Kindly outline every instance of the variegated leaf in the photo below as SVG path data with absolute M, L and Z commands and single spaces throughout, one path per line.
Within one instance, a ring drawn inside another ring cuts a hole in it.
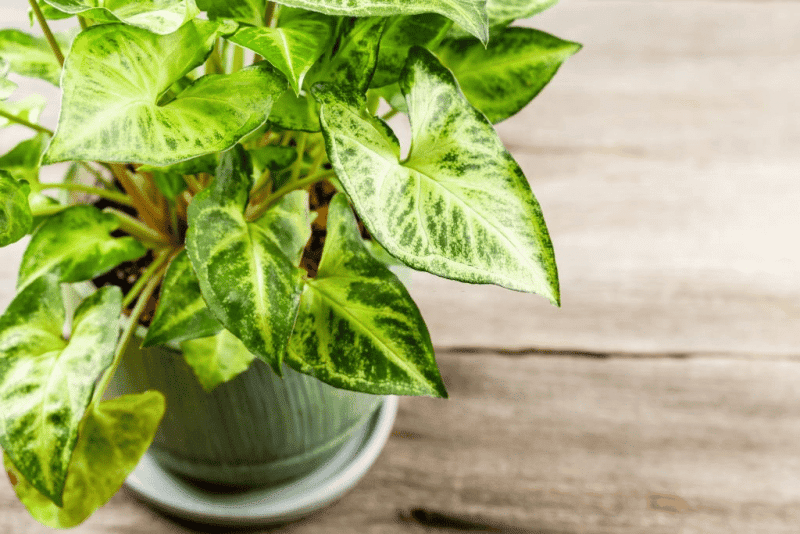
M 49 4 L 61 12 L 79 15 L 95 20 L 105 22 L 121 22 L 144 29 L 157 34 L 168 34 L 174 32 L 184 24 L 194 18 L 199 12 L 194 0 L 44 0 Z
M 252 170 L 247 152 L 238 145 L 223 155 L 213 184 L 195 197 L 188 211 L 189 227 L 186 238 L 186 249 L 198 278 L 202 294 L 216 318 L 254 354 L 267 363 L 279 374 L 287 342 L 296 317 L 304 272 L 297 267 L 299 253 L 310 235 L 310 221 L 306 193 L 301 191 L 288 195 L 256 222 L 248 222 L 244 217 L 251 181 Z
M 21 288 L 48 272 L 57 274 L 62 282 L 74 282 L 91 279 L 108 271 L 120 263 L 137 259 L 146 253 L 147 249 L 132 237 L 115 238 L 109 235 L 119 227 L 119 220 L 112 214 L 104 213 L 90 205 L 74 205 L 50 217 L 35 230 L 21 261 L 17 287 Z
M 17 88 L 16 84 L 7 78 L 7 73 L 8 75 L 10 64 L 2 57 L 0 57 L 0 101 L 6 100 Z
M 328 45 L 333 33 L 334 21 L 331 17 L 310 12 L 307 16 L 292 18 L 277 27 L 258 27 L 248 26 L 240 28 L 229 40 L 259 54 L 286 76 L 296 95 L 299 95 L 306 74 Z
M 335 85 L 353 87 L 362 94 L 368 88 L 377 64 L 379 47 L 385 26 L 388 19 L 377 17 L 352 19 L 347 21 L 349 26 L 344 31 L 337 51 L 330 61 L 314 74 L 314 81 L 331 80 Z
M 277 3 L 289 6 L 302 8 L 332 15 L 343 16 L 368 17 L 374 16 L 385 17 L 396 15 L 410 15 L 422 13 L 438 13 L 452 20 L 471 34 L 484 41 L 488 40 L 488 21 L 485 4 L 486 0 L 281 0 Z
M 287 90 L 277 101 L 274 106 L 269 118 L 269 123 L 274 126 L 280 129 L 301 131 L 315 133 L 320 131 L 317 102 L 314 99 L 307 95 L 296 96 L 293 92 Z
M 264 14 L 265 2 L 262 0 L 197 0 L 197 4 L 200 9 L 207 12 L 210 19 L 230 19 L 245 23 L 252 26 L 264 26 Z
M 41 79 L 58 86 L 60 80 L 61 68 L 46 39 L 42 37 L 36 37 L 15 29 L 0 30 L 0 57 L 9 62 L 10 66 L 10 71 L 23 76 Z M 54 35 L 62 51 L 66 53 L 69 49 L 75 34 L 74 32 L 59 32 Z
M 240 340 L 228 331 L 224 329 L 217 334 L 213 336 L 189 340 L 181 343 L 181 349 L 187 364 L 191 367 L 205 391 L 210 392 L 219 385 L 233 379 L 247 369 L 255 357 L 244 345 Z
M 37 94 L 34 94 L 17 101 L 0 101 L 0 111 L 4 112 L 34 124 L 38 122 L 39 117 L 47 102 L 43 97 Z M 0 129 L 17 123 L 3 116 L 0 116 Z
M 254 149 L 249 151 L 257 174 L 266 169 L 273 171 L 277 171 L 288 168 L 297 158 L 297 147 L 269 145 Z
M 380 43 L 379 55 L 376 69 L 371 82 L 371 87 L 381 87 L 397 82 L 411 47 L 417 45 L 429 48 L 439 43 L 445 36 L 452 25 L 452 21 L 440 15 L 428 13 L 418 15 L 393 17 L 388 23 Z
M 297 370 L 339 388 L 376 394 L 425 395 L 446 397 L 447 393 L 436 365 L 430 337 L 419 311 L 403 285 L 393 273 L 371 255 L 363 243 L 355 219 L 343 194 L 338 194 L 332 199 L 329 210 L 325 247 L 316 278 L 308 280 L 304 289 L 297 321 L 290 343 L 287 363 Z
M 44 276 L 33 281 L 17 295 L 0 319 L 0 445 L 16 467 L 33 488 L 60 507 L 64 504 L 63 497 L 68 468 L 78 437 L 79 425 L 91 400 L 97 378 L 112 362 L 119 330 L 119 318 L 121 311 L 121 291 L 115 287 L 102 288 L 85 299 L 75 311 L 69 343 L 61 337 L 65 314 L 58 279 L 53 276 Z
M 71 528 L 81 523 L 97 509 L 103 505 L 118 491 L 125 479 L 133 470 L 151 443 L 165 410 L 165 399 L 160 392 L 148 391 L 137 395 L 127 395 L 101 402 L 87 413 L 69 466 L 63 498 L 63 507 L 57 506 L 35 488 L 7 455 L 4 459 L 5 466 L 16 494 L 34 518 L 41 523 L 52 528 Z
M 356 96 L 341 93 L 330 87 L 320 88 L 316 93 L 321 102 L 320 118 L 330 158 L 337 175 L 370 233 L 386 250 L 409 266 L 448 278 L 474 283 L 493 283 L 512 289 L 542 294 L 556 304 L 559 298 L 556 266 L 551 243 L 539 206 L 521 169 L 505 148 L 489 122 L 465 100 L 450 72 L 426 49 L 414 47 L 400 80 L 409 107 L 412 133 L 412 148 L 407 159 L 401 163 L 399 143 L 387 124 L 363 112 L 363 102 Z
M 579 44 L 563 40 L 540 31 L 522 27 L 504 28 L 493 36 L 487 47 L 474 38 L 465 38 L 448 41 L 436 51 L 440 59 L 455 75 L 464 94 L 472 105 L 484 113 L 492 122 L 497 123 L 515 114 L 531 101 L 550 81 L 564 61 L 582 48 Z
M 507 24 L 515 20 L 528 18 L 548 9 L 558 3 L 559 0 L 487 0 L 486 7 L 490 26 L 494 26 Z
M 162 284 L 157 308 L 142 345 L 144 347 L 210 336 L 219 332 L 223 327 L 214 317 L 202 297 L 198 280 L 186 252 L 182 251 L 171 261 Z
M 44 157 L 45 163 L 69 160 L 91 160 L 146 163 L 160 166 L 227 149 L 266 121 L 274 99 L 286 90 L 286 81 L 265 61 L 230 75 L 208 75 L 197 80 L 166 105 L 158 105 L 161 94 L 189 71 L 203 61 L 218 35 L 232 31 L 232 27 L 197 20 L 184 25 L 174 34 L 159 36 L 138 28 L 116 24 L 93 26 L 77 37 L 64 67 L 62 108 L 58 128 Z
M 19 240 L 29 232 L 33 222 L 28 200 L 30 188 L 26 181 L 19 182 L 4 170 L 0 169 L 0 248 Z
M 39 163 L 41 155 L 47 144 L 50 137 L 43 133 L 38 133 L 37 135 L 16 145 L 11 151 L 0 157 L 0 169 L 7 171 L 17 180 L 25 180 L 33 184 L 39 183 Z

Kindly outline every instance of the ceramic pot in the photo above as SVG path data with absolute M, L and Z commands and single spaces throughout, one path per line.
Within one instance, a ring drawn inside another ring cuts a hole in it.
M 113 396 L 153 389 L 160 391 L 166 396 L 167 410 L 150 449 L 152 457 L 166 469 L 190 479 L 205 483 L 233 487 L 265 486 L 301 477 L 317 468 L 336 454 L 352 435 L 363 428 L 383 401 L 383 397 L 339 390 L 284 366 L 284 378 L 279 378 L 263 361 L 255 360 L 247 371 L 209 393 L 205 392 L 179 351 L 168 347 L 139 348 L 134 339 L 119 368 L 109 391 Z

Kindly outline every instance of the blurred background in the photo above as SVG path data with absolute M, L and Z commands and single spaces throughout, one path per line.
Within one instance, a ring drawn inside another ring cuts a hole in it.
M 549 224 L 561 276 L 563 304 L 559 310 L 540 298 L 487 286 L 467 286 L 416 272 L 410 289 L 429 326 L 451 400 L 404 399 L 390 444 L 367 477 L 336 505 L 307 520 L 284 528 L 289 532 L 445 532 L 471 525 L 486 531 L 560 533 L 664 533 L 797 532 L 800 521 L 800 190 L 800 38 L 800 2 L 664 0 L 565 0 L 525 24 L 584 45 L 529 107 L 497 127 L 500 135 L 527 175 Z M 122 492 L 76 532 L 165 533 L 204 530 L 160 516 Z M 27 516 L 5 480 L 0 480 L 0 533 L 47 532 Z M 23 244 L 4 249 L 0 265 L 0 310 L 10 302 L 17 263 Z M 10 128 L 0 131 L 0 152 L 5 152 L 29 132 Z M 2 19 L 24 20 L 25 2 L 1 8 Z M 58 110 L 51 102 L 41 122 L 54 126 Z M 51 92 L 44 83 L 26 86 Z

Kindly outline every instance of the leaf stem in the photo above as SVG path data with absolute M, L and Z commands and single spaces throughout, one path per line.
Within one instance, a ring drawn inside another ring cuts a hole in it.
M 268 27 L 272 26 L 273 20 L 275 14 L 276 4 L 272 1 L 268 1 L 266 5 L 264 17 L 264 26 Z
M 112 164 L 112 172 L 129 196 L 133 206 L 137 211 L 139 216 L 145 223 L 168 239 L 163 229 L 164 225 L 162 220 L 159 216 L 155 203 L 148 199 L 145 195 L 139 188 L 134 179 L 128 175 L 128 170 L 124 165 L 118 164 Z
M 79 15 L 77 18 L 82 29 L 83 30 L 89 29 L 88 28 L 89 26 L 88 25 L 85 18 Z
M 90 165 L 85 161 L 81 161 L 80 164 L 85 169 L 96 179 L 108 188 L 112 190 L 116 189 L 113 183 L 105 177 L 96 169 Z
M 298 180 L 303 165 L 306 145 L 308 138 L 308 133 L 302 132 L 296 140 L 297 158 L 292 166 L 289 183 L 294 182 Z
M 11 121 L 27 127 L 37 131 L 45 133 L 51 136 L 55 134 L 53 131 L 43 126 L 30 122 L 23 118 L 12 114 L 7 112 L 3 110 L 0 110 L 0 117 L 3 117 Z
M 62 67 L 65 59 L 60 47 L 55 39 L 43 14 L 40 9 L 36 0 L 29 0 L 29 3 L 46 38 L 57 60 Z
M 54 205 L 37 206 L 31 207 L 31 213 L 33 217 L 49 216 L 60 212 L 70 206 L 59 204 L 52 204 Z
M 37 190 L 52 189 L 60 189 L 77 191 L 105 198 L 124 205 L 134 207 L 131 199 L 125 194 L 118 192 L 77 183 L 41 183 Z
M 108 207 L 103 209 L 103 212 L 112 214 L 116 216 L 120 222 L 119 229 L 141 240 L 163 246 L 171 243 L 163 235 L 137 220 L 137 219 L 123 212 L 113 208 Z
M 122 358 L 139 323 L 139 319 L 143 313 L 149 300 L 156 288 L 163 273 L 162 271 L 148 280 L 144 288 L 139 296 L 139 300 L 130 314 L 129 321 L 125 328 L 116 348 L 113 361 L 109 368 L 106 370 L 94 392 L 92 400 L 92 407 L 96 406 L 102 398 Z
M 285 195 L 295 190 L 301 189 L 329 177 L 335 175 L 334 171 L 328 171 L 303 178 L 286 184 L 270 195 L 260 204 L 253 209 L 252 212 L 246 215 L 247 221 L 255 221 L 260 217 L 271 207 Z
M 399 110 L 393 108 L 380 117 L 383 121 L 387 121 L 399 113 Z
M 162 267 L 170 256 L 169 252 L 165 251 L 158 255 L 155 259 L 146 269 L 141 275 L 134 285 L 122 300 L 122 304 L 123 308 L 127 308 L 140 294 L 145 286 Z

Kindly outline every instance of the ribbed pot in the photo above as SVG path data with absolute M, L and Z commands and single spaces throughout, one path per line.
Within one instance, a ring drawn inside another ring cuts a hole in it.
M 284 378 L 277 377 L 268 366 L 259 360 L 254 361 L 246 372 L 206 394 L 179 352 L 166 347 L 138 348 L 140 340 L 134 339 L 115 376 L 110 392 L 115 395 L 156 389 L 166 396 L 167 410 L 149 451 L 163 467 L 186 477 L 208 483 L 236 487 L 266 485 L 302 476 L 332 457 L 354 432 L 364 425 L 382 402 L 383 397 L 340 390 L 284 367 Z

